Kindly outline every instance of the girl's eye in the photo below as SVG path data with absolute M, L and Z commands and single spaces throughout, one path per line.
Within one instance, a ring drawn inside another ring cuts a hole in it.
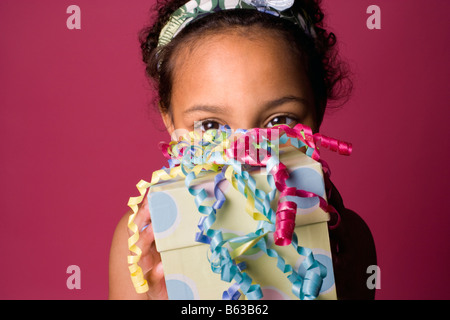
M 219 129 L 220 125 L 218 122 L 211 120 L 203 120 L 205 121 L 201 121 L 201 127 L 200 125 L 201 130 L 205 131 L 213 129 Z
M 296 124 L 296 120 L 288 116 L 277 116 L 273 118 L 267 123 L 266 127 L 270 128 L 275 126 L 278 125 L 286 125 L 291 126 L 295 124 Z

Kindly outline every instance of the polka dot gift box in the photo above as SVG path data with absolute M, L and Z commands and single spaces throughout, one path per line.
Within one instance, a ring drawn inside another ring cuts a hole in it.
M 190 132 L 177 142 L 172 142 L 163 146 L 163 151 L 169 159 L 170 167 L 154 172 L 151 183 L 141 182 L 138 186 L 142 196 L 130 199 L 142 199 L 147 188 L 151 189 L 147 194 L 157 250 L 161 255 L 169 299 L 336 299 L 336 292 L 327 223 L 334 209 L 327 204 L 322 162 L 318 154 L 318 144 L 348 155 L 352 149 L 350 145 L 317 134 L 313 135 L 308 127 L 298 125 L 293 128 L 283 126 L 276 129 L 256 129 L 233 132 L 228 128 L 203 132 Z M 130 268 L 135 286 L 146 287 L 137 264 L 140 252 L 135 248 Z M 133 223 L 131 218 L 129 226 L 133 231 Z

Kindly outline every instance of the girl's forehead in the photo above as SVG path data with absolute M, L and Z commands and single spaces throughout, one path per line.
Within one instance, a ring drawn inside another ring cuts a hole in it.
M 285 39 L 280 32 L 275 30 L 264 28 L 257 26 L 252 26 L 247 28 L 241 27 L 225 28 L 213 31 L 205 31 L 200 34 L 192 35 L 185 41 L 178 44 L 179 50 L 176 51 L 185 51 L 182 53 L 207 53 L 208 51 L 217 50 L 217 48 L 235 49 L 252 47 L 259 47 L 260 50 L 268 50 L 274 48 L 282 54 L 292 54 L 292 48 Z
M 226 110 L 221 117 L 237 123 L 242 127 L 257 126 L 256 121 L 264 112 L 268 112 L 264 106 L 269 102 L 288 97 L 295 97 L 312 102 L 312 94 L 308 79 L 298 58 L 289 50 L 289 46 L 283 40 L 266 35 L 247 37 L 239 33 L 211 35 L 187 48 L 177 51 L 172 90 L 171 105 L 174 116 L 180 120 L 187 115 L 205 115 L 206 112 L 189 113 L 189 110 Z M 219 112 L 209 112 L 208 115 L 219 115 Z

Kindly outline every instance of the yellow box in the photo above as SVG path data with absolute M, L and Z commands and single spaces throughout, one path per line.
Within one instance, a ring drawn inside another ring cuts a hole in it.
M 199 213 L 193 197 L 189 192 L 182 177 L 152 185 L 148 194 L 149 203 L 157 250 L 161 253 L 169 299 L 222 299 L 223 294 L 234 282 L 221 281 L 221 274 L 213 272 L 210 261 L 210 245 L 196 241 L 195 236 L 199 229 L 198 224 L 203 214 Z M 320 208 L 318 198 L 305 198 L 293 197 L 289 200 L 297 203 L 296 227 L 294 231 L 298 238 L 298 245 L 312 250 L 315 259 L 327 268 L 327 274 L 323 281 L 318 299 L 336 299 L 336 294 L 327 223 L 329 215 Z M 245 262 L 246 267 L 243 271 L 250 276 L 253 284 L 259 284 L 263 295 L 262 299 L 298 299 L 292 292 L 292 284 L 287 277 L 291 272 L 283 273 L 277 266 L 278 259 L 256 248 L 253 248 L 236 258 L 237 262 Z M 216 220 L 211 228 L 221 230 L 225 239 L 245 235 L 256 230 L 258 223 L 245 210 L 246 199 L 243 194 L 234 188 L 227 180 L 220 182 L 220 187 L 226 198 L 224 205 L 216 211 Z M 280 160 L 288 169 L 290 176 L 286 183 L 289 186 L 312 192 L 326 199 L 321 165 L 297 149 L 289 148 L 280 151 Z M 278 246 L 273 243 L 273 234 L 269 233 L 265 238 L 268 248 L 276 251 L 279 256 L 299 274 L 303 274 L 301 263 L 305 257 L 297 252 L 294 246 Z M 215 200 L 213 188 L 215 173 L 206 172 L 197 176 L 191 185 L 195 188 L 204 188 L 209 196 L 202 204 L 212 205 Z M 267 181 L 267 175 L 261 170 L 253 168 L 250 173 L 256 183 L 257 188 L 267 193 L 272 190 Z M 276 211 L 278 200 L 277 196 L 271 204 L 272 209 Z

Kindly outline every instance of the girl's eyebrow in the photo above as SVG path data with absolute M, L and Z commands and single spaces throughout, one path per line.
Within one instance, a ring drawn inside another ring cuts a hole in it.
M 286 103 L 292 102 L 296 102 L 300 103 L 305 106 L 308 106 L 309 104 L 308 100 L 300 97 L 289 95 L 290 96 L 285 96 L 277 99 L 268 101 L 263 104 L 264 108 L 262 109 L 266 110 L 280 106 Z M 226 106 L 204 105 L 194 105 L 183 112 L 185 115 L 196 112 L 205 112 L 217 114 L 224 114 L 228 111 Z
M 281 98 L 269 101 L 264 104 L 264 106 L 266 110 L 280 106 L 286 103 L 293 102 L 297 102 L 305 106 L 306 108 L 309 104 L 309 102 L 307 99 L 295 96 L 289 95 L 290 96 L 285 96 Z
M 217 113 L 222 114 L 220 113 L 225 113 L 227 108 L 226 107 L 209 105 L 194 105 L 183 112 L 183 114 L 187 114 L 196 112 L 200 111 L 202 112 Z

